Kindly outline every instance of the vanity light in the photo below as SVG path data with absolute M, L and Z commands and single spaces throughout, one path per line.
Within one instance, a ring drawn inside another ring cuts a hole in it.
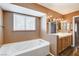
M 53 21 L 53 16 L 51 15 L 46 18 L 50 21 L 49 22 Z

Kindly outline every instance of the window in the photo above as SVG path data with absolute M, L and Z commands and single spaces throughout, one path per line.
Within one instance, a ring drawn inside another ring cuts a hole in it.
M 14 22 L 13 27 L 14 27 L 14 31 L 21 30 L 25 30 L 25 16 L 20 14 L 14 14 L 14 20 L 13 18 Z
M 26 16 L 25 24 L 26 23 L 25 25 L 26 27 L 25 26 L 26 30 L 35 30 L 36 28 L 36 22 L 35 17 L 32 17 L 28 16 L 30 17 Z
M 31 16 L 22 15 L 20 14 L 16 14 L 14 13 L 13 26 L 14 31 L 25 30 L 36 30 L 36 18 Z

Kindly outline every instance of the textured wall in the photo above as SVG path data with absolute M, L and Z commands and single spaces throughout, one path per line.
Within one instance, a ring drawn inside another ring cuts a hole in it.
M 73 16 L 79 16 L 79 11 L 75 11 L 77 12 L 74 12 L 67 14 L 63 16 L 65 20 L 69 20 L 67 21 L 72 22 L 73 18 Z
M 40 19 L 39 18 L 35 19 L 37 20 L 36 26 L 37 24 L 36 29 L 38 30 L 34 31 L 13 31 L 13 13 L 11 12 L 5 12 L 3 13 L 4 17 L 4 27 L 5 25 L 4 30 L 4 43 L 8 43 L 20 41 L 28 40 L 38 38 L 40 38 Z

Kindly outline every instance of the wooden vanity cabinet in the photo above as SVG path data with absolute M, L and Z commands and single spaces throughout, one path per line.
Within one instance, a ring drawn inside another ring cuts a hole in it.
M 72 40 L 71 36 L 67 36 L 65 37 L 59 38 L 57 41 L 57 55 L 68 47 L 71 46 L 72 42 Z
M 50 52 L 55 55 L 59 55 L 59 53 L 60 53 L 68 47 L 71 46 L 72 42 L 72 40 L 71 35 L 64 37 L 59 38 L 59 37 L 54 35 L 50 35 L 49 37 L 50 39 L 49 43 L 50 41 Z

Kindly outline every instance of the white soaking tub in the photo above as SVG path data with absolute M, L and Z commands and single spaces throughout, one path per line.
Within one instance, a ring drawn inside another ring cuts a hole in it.
M 43 56 L 48 55 L 49 51 L 49 42 L 42 39 L 34 39 L 36 40 L 23 41 L 21 42 L 11 43 L 3 45 L 0 49 L 0 56 Z

